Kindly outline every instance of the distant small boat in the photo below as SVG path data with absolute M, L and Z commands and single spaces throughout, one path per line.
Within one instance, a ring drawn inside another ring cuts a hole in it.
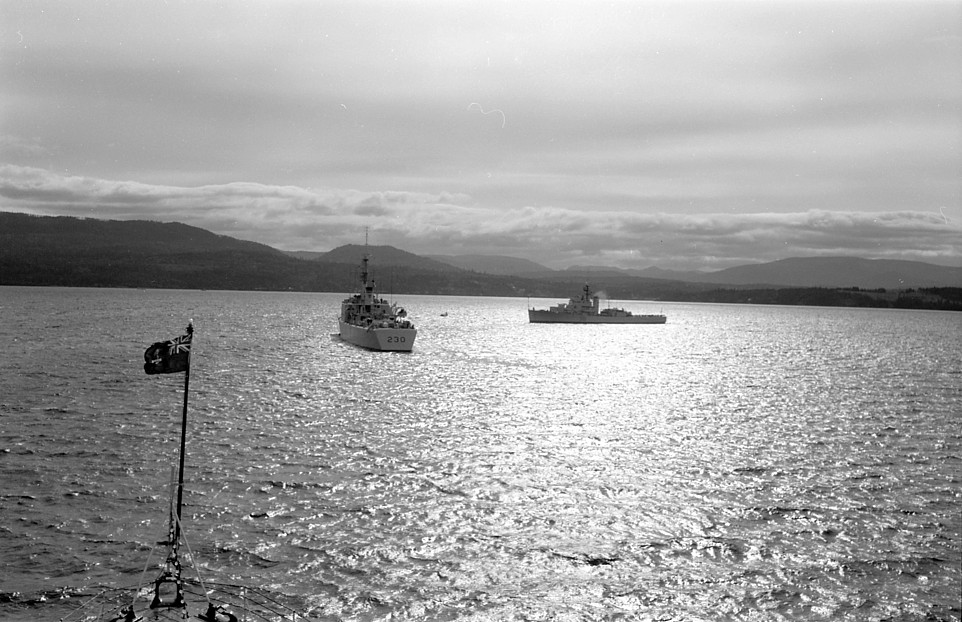
M 413 323 L 407 319 L 407 312 L 394 303 L 378 298 L 375 292 L 375 282 L 369 278 L 368 266 L 369 258 L 366 252 L 362 258 L 361 291 L 342 301 L 339 323 L 340 338 L 352 344 L 372 350 L 387 351 L 411 351 L 417 335 L 417 331 Z
M 657 314 L 635 315 L 630 312 L 620 308 L 612 308 L 600 309 L 600 297 L 590 291 L 590 286 L 586 284 L 580 297 L 572 297 L 568 303 L 560 303 L 547 309 L 539 309 L 529 308 L 528 313 L 530 323 L 568 323 L 591 324 L 664 324 L 667 320 L 665 315 Z

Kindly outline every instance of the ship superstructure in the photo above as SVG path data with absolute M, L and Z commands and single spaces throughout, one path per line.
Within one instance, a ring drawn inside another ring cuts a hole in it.
M 363 257 L 360 277 L 361 287 L 359 292 L 342 301 L 339 325 L 341 339 L 358 346 L 373 350 L 390 351 L 410 351 L 413 347 L 417 333 L 415 326 L 407 317 L 407 312 L 394 303 L 378 297 L 374 280 L 370 278 L 368 265 L 369 257 L 366 252 Z
M 589 285 L 585 284 L 582 294 L 578 297 L 573 297 L 566 303 L 560 303 L 547 309 L 539 309 L 529 308 L 528 313 L 530 323 L 561 323 L 604 324 L 662 324 L 667 322 L 666 315 L 658 314 L 635 315 L 630 312 L 620 308 L 609 308 L 601 309 L 599 296 L 592 293 Z

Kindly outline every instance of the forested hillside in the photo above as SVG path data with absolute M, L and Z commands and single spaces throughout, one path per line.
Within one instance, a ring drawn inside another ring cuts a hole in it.
M 599 272 L 551 271 L 528 277 L 492 274 L 463 269 L 388 246 L 367 247 L 348 245 L 304 260 L 262 244 L 236 239 L 178 223 L 160 223 L 149 221 L 119 221 L 37 216 L 0 211 L 0 285 L 206 289 L 337 292 L 357 291 L 360 259 L 366 252 L 372 257 L 371 272 L 381 293 L 444 295 L 498 296 L 565 299 L 579 293 L 586 280 L 610 299 L 801 305 L 852 306 L 962 310 L 962 287 L 905 288 L 900 290 L 814 287 L 758 287 L 685 282 L 628 275 L 619 271 Z

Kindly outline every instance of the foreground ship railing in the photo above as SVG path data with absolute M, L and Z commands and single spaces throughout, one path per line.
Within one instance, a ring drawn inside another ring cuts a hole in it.
M 151 609 L 150 604 L 155 595 L 153 585 L 140 587 L 136 585 L 105 588 L 85 601 L 82 606 L 61 618 L 61 622 L 124 622 L 197 619 L 207 622 L 273 622 L 305 620 L 294 608 L 281 602 L 278 596 L 261 589 L 240 585 L 183 578 L 181 585 L 184 602 L 183 606 L 162 605 Z

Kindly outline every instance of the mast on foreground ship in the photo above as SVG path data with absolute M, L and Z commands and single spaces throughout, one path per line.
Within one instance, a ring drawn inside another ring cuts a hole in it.
M 187 326 L 185 335 L 169 340 L 152 344 L 144 353 L 144 372 L 149 375 L 184 372 L 184 390 L 178 476 L 176 487 L 176 505 L 172 489 L 167 537 L 156 545 L 166 547 L 166 556 L 159 575 L 149 584 L 143 583 L 133 588 L 113 588 L 104 590 L 61 621 L 78 620 L 89 622 L 140 622 L 195 619 L 204 622 L 238 622 L 239 618 L 231 609 L 240 612 L 244 620 L 297 620 L 297 614 L 263 591 L 250 587 L 203 581 L 200 570 L 187 542 L 182 522 L 191 344 L 194 330 L 192 320 Z M 185 565 L 186 560 L 195 577 L 186 576 Z M 181 554 L 181 545 L 187 546 L 188 555 L 185 559 Z
M 411 321 L 407 319 L 407 312 L 395 304 L 379 298 L 375 292 L 375 282 L 369 278 L 368 266 L 369 258 L 366 252 L 362 258 L 361 281 L 361 291 L 342 301 L 339 323 L 339 332 L 341 339 L 355 345 L 373 350 L 386 351 L 411 351 L 418 331 Z
M 589 284 L 585 284 L 582 295 L 578 297 L 571 297 L 568 303 L 560 303 L 547 309 L 539 309 L 529 308 L 528 313 L 530 323 L 568 323 L 591 324 L 665 324 L 667 319 L 665 315 L 657 314 L 635 315 L 628 311 L 618 308 L 612 308 L 600 309 L 600 296 L 591 292 Z

